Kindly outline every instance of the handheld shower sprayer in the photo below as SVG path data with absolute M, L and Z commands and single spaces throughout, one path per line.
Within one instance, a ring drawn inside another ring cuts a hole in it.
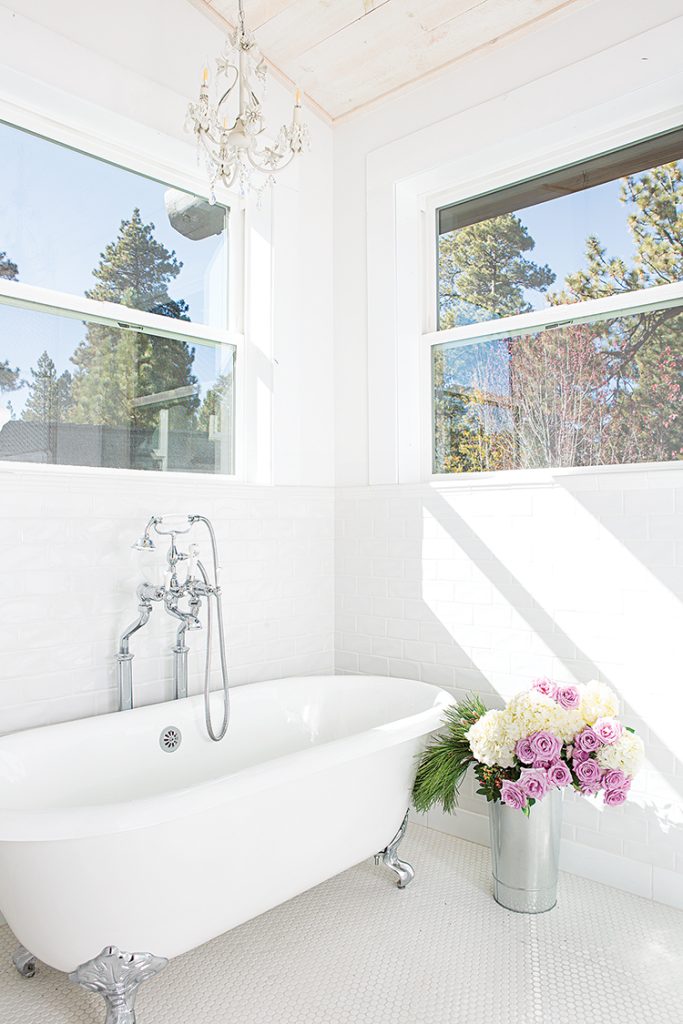
M 205 723 L 210 739 L 217 742 L 223 739 L 228 730 L 230 715 L 229 687 L 219 574 L 220 570 L 215 532 L 209 519 L 201 515 L 170 514 L 151 516 L 142 535 L 132 546 L 138 552 L 152 552 L 157 549 L 152 534 L 170 539 L 166 560 L 167 566 L 163 587 L 144 583 L 138 589 L 140 616 L 122 635 L 117 659 L 121 710 L 133 708 L 131 656 L 129 649 L 129 637 L 146 624 L 152 611 L 152 602 L 163 602 L 166 611 L 179 622 L 174 650 L 175 698 L 187 696 L 187 658 L 189 650 L 185 643 L 186 630 L 202 628 L 199 613 L 204 599 L 207 607 L 204 688 Z M 218 628 L 219 656 L 223 696 L 223 720 L 218 731 L 214 727 L 211 712 L 210 682 L 214 603 Z M 209 536 L 212 557 L 211 572 L 207 571 L 199 556 L 200 551 L 198 543 L 189 543 L 187 552 L 179 550 L 176 542 L 178 536 L 189 534 L 198 525 L 203 525 Z M 179 562 L 188 562 L 185 578 L 181 580 L 178 573 Z M 187 607 L 180 606 L 186 601 Z

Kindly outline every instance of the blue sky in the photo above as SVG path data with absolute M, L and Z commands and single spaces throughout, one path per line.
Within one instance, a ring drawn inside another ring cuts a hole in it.
M 516 212 L 537 244 L 528 256 L 539 264 L 548 264 L 558 277 L 552 289 L 559 290 L 567 275 L 584 265 L 585 241 L 590 234 L 597 235 L 610 255 L 631 259 L 633 255 L 633 243 L 627 224 L 628 207 L 619 200 L 621 181 L 615 181 Z M 547 305 L 546 299 L 537 293 L 529 293 L 529 299 L 536 308 Z
M 171 296 L 187 300 L 191 320 L 203 321 L 205 269 L 225 243 L 219 235 L 198 242 L 187 239 L 171 227 L 163 204 L 167 186 L 0 123 L 0 248 L 19 266 L 19 281 L 81 295 L 95 283 L 91 273 L 106 245 L 115 239 L 122 219 L 129 219 L 135 206 L 140 208 L 143 221 L 155 223 L 155 237 L 175 253 L 184 266 L 170 288 Z M 8 358 L 12 366 L 20 366 L 24 378 L 40 354 L 47 349 L 60 370 L 74 369 L 68 358 L 85 334 L 82 322 L 0 307 L 0 362 Z M 195 373 L 210 385 L 216 374 L 216 351 L 208 345 L 196 349 Z M 28 392 L 26 388 L 9 396 L 16 413 L 20 412 Z
M 560 291 L 567 276 L 585 265 L 586 239 L 592 234 L 598 237 L 610 257 L 622 257 L 628 264 L 634 260 L 634 244 L 626 222 L 631 208 L 620 200 L 621 179 L 515 211 L 535 242 L 535 248 L 525 255 L 539 265 L 549 265 L 557 277 L 549 291 Z M 547 294 L 528 290 L 524 296 L 534 309 L 548 306 Z M 457 320 L 461 323 L 469 322 L 464 312 Z M 487 319 L 489 314 L 482 315 L 481 319 Z

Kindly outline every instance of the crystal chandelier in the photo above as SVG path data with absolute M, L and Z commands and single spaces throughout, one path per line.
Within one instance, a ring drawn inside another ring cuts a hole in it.
M 214 189 L 217 181 L 229 187 L 236 184 L 242 197 L 252 188 L 260 196 L 265 188 L 274 182 L 274 174 L 288 165 L 309 143 L 308 128 L 301 120 L 301 91 L 297 88 L 291 124 L 282 125 L 275 141 L 271 144 L 259 140 L 266 130 L 262 105 L 265 93 L 267 71 L 266 62 L 257 48 L 254 36 L 245 28 L 243 0 L 238 0 L 238 25 L 226 42 L 224 53 L 216 59 L 216 72 L 213 90 L 210 85 L 208 68 L 204 69 L 198 102 L 188 105 L 186 128 L 196 135 L 200 154 L 205 162 L 210 182 L 210 202 L 215 203 Z M 260 176 L 260 184 L 256 184 L 254 171 Z

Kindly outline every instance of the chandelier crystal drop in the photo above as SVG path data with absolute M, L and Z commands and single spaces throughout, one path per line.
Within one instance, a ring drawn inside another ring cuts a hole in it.
M 211 84 L 208 68 L 204 69 L 198 102 L 189 103 L 185 128 L 197 137 L 199 156 L 205 163 L 210 183 L 210 202 L 215 203 L 215 187 L 218 182 L 229 188 L 236 185 L 242 197 L 252 190 L 260 197 L 265 189 L 275 181 L 274 176 L 310 145 L 308 128 L 301 120 L 301 91 L 297 88 L 291 123 L 282 126 L 274 142 L 268 143 L 263 109 L 267 72 L 266 62 L 258 50 L 254 36 L 245 27 L 243 0 L 238 0 L 238 25 L 226 41 L 224 52 L 216 60 L 216 73 Z

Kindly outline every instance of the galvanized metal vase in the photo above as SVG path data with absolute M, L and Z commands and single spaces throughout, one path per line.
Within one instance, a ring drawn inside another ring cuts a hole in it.
M 514 810 L 499 801 L 489 803 L 489 813 L 494 891 L 494 899 L 503 907 L 516 912 L 533 914 L 548 911 L 556 905 L 562 814 L 562 793 L 560 789 L 554 789 L 532 807 L 528 817 L 519 810 Z

